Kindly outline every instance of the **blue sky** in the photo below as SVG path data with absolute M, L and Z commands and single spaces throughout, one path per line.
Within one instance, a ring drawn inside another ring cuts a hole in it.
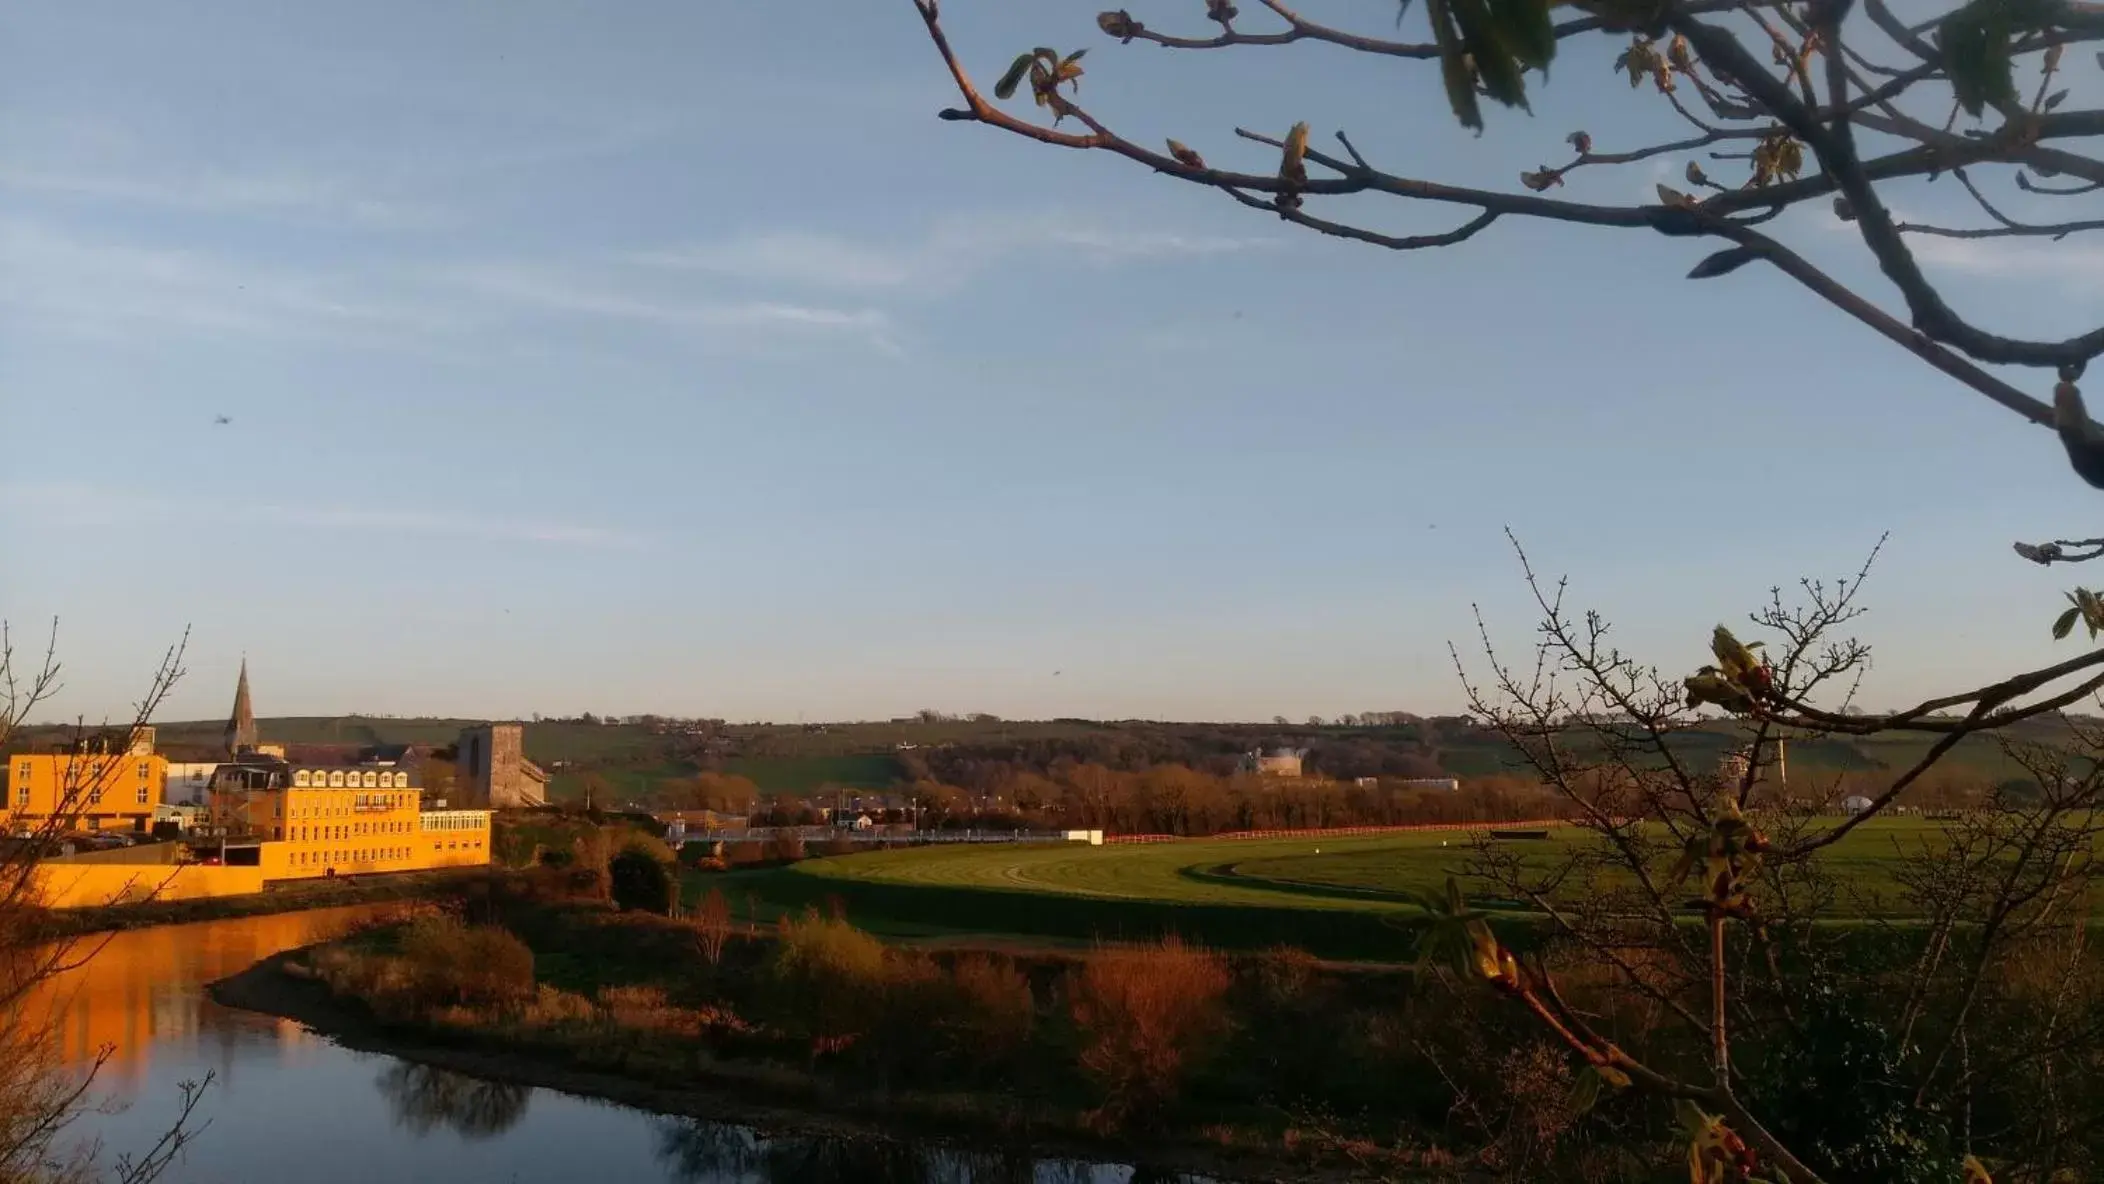
M 1528 645 L 1531 620 L 1503 528 L 1616 622 L 1629 648 L 1674 669 L 1699 663 L 1708 628 L 1802 575 L 1844 575 L 1890 530 L 1862 634 L 1880 648 L 1870 700 L 1888 703 L 2059 656 L 2045 633 L 2070 573 L 2023 565 L 2008 542 L 2098 532 L 2052 437 L 1951 383 L 1766 271 L 1698 284 L 1679 279 L 1703 249 L 1646 235 L 1510 222 L 1457 249 L 1404 256 L 1324 240 L 1131 166 L 934 119 L 955 97 L 907 1 L 817 0 L 796 7 L 708 2 L 307 5 L 80 1 L 0 13 L 0 423 L 0 613 L 22 627 L 61 617 L 67 712 L 121 712 L 166 642 L 191 626 L 190 676 L 169 716 L 222 713 L 245 652 L 263 713 L 679 712 L 753 719 L 882 717 L 926 706 L 1024 716 L 1244 717 L 1459 706 L 1446 642 L 1469 639 L 1477 601 L 1509 647 Z M 1447 116 L 1434 71 L 1312 47 L 1190 56 L 1101 38 L 1086 5 L 949 1 L 952 38 L 982 80 L 1030 44 L 1091 47 L 1081 98 L 1139 138 L 1179 137 L 1217 161 L 1270 166 L 1232 127 L 1344 126 L 1374 159 L 1411 174 L 1507 185 L 1585 126 L 1604 150 L 1671 128 L 1655 98 L 1608 77 L 1606 44 L 1566 55 L 1535 118 L 1500 110 L 1476 140 Z M 2027 333 L 2088 326 L 2104 307 L 2104 254 L 2078 241 L 2002 253 L 1938 243 L 1927 256 L 1961 308 Z M 1831 267 L 1887 297 L 1846 232 L 1813 214 L 1785 228 Z M 1638 201 L 1677 159 L 1574 180 L 1574 195 Z M 1388 227 L 1445 228 L 1451 213 L 1369 204 L 1339 208 Z M 1343 0 L 1307 11 L 1384 31 L 1387 0 Z M 1195 1 L 1133 6 L 1151 24 L 1202 24 Z

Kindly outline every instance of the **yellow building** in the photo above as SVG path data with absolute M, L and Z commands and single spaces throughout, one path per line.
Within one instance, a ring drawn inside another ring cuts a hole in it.
M 167 760 L 153 751 L 152 731 L 144 729 L 138 738 L 90 741 L 71 746 L 71 751 L 9 755 L 0 774 L 0 816 L 5 833 L 20 834 L 47 826 L 55 814 L 68 819 L 65 829 L 148 831 L 166 781 Z
M 254 860 L 266 869 L 266 879 L 409 871 L 489 862 L 490 814 L 487 810 L 425 809 L 422 792 L 409 770 L 354 766 L 304 766 L 250 753 L 215 770 L 211 792 L 210 825 L 224 842 L 226 863 L 240 865 Z
M 397 872 L 490 862 L 490 816 L 487 810 L 427 809 L 408 750 L 368 749 L 364 764 L 320 765 L 287 761 L 283 747 L 261 744 L 244 659 L 225 736 L 228 759 L 214 767 L 207 792 L 208 832 L 222 841 L 217 857 L 230 867 L 261 866 L 265 880 Z
M 40 887 L 51 907 L 84 907 L 146 897 L 180 899 L 261 892 L 274 882 L 335 876 L 369 875 L 488 864 L 491 859 L 491 812 L 485 809 L 447 809 L 444 802 L 426 803 L 409 750 L 368 749 L 354 765 L 288 761 L 284 747 L 259 743 L 244 661 L 226 737 L 227 758 L 212 767 L 203 822 L 186 844 L 159 844 L 56 858 L 40 865 Z M 14 830 L 49 814 L 55 801 L 78 800 L 91 828 L 109 829 L 117 819 L 146 830 L 166 779 L 167 761 L 154 753 L 151 729 L 144 729 L 118 757 L 122 745 L 103 745 L 104 752 L 11 757 L 6 785 Z

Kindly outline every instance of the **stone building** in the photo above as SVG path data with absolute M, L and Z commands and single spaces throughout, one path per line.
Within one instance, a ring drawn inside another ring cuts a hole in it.
M 1282 748 L 1266 753 L 1260 750 L 1245 754 L 1241 762 L 1242 771 L 1267 776 L 1289 778 L 1299 778 L 1303 776 L 1303 762 L 1308 750 L 1304 748 Z
M 523 755 L 523 725 L 514 722 L 486 724 L 462 730 L 456 745 L 455 791 L 465 805 L 491 809 L 521 808 L 546 804 L 548 774 Z

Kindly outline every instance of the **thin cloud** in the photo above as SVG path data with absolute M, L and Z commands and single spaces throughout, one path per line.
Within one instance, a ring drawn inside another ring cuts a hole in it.
M 1043 256 L 1103 267 L 1234 254 L 1275 248 L 1285 241 L 1277 237 L 1221 235 L 1110 227 L 1061 215 L 951 219 L 940 223 L 918 241 L 883 246 L 838 235 L 795 231 L 761 232 L 716 242 L 676 246 L 627 256 L 629 261 L 650 268 L 695 272 L 768 284 L 855 291 L 952 289 L 1018 256 Z
M 1917 259 L 1927 266 L 1944 268 L 1980 276 L 2051 279 L 2087 290 L 2104 289 L 2104 244 L 2073 239 L 2059 243 L 2011 238 L 1985 239 L 1956 239 L 1931 236 L 1910 236 L 1909 243 Z
M 1966 239 L 1911 233 L 1905 239 L 1915 259 L 1930 271 L 1949 271 L 1986 279 L 2051 281 L 2067 288 L 2088 292 L 2104 290 L 2104 239 L 2079 235 L 2057 242 L 2042 238 L 2005 237 Z M 1947 217 L 1923 216 L 1920 212 L 1891 208 L 1895 222 L 1933 223 L 1946 226 L 1985 225 L 1983 217 L 1967 208 Z M 1825 211 L 1817 223 L 1822 229 L 1860 242 L 1860 228 Z
M 127 339 L 144 326 L 204 334 L 347 340 L 362 344 L 395 343 L 445 329 L 454 319 L 442 308 L 378 298 L 345 279 L 292 273 L 201 251 L 130 245 L 80 237 L 48 225 L 17 219 L 0 221 L 0 269 L 11 281 L 0 288 L 0 304 L 43 319 L 64 330 L 98 338 Z
M 347 225 L 376 230 L 430 230 L 450 225 L 453 218 L 435 206 L 377 198 L 361 193 L 341 180 L 316 177 L 247 175 L 207 172 L 159 175 L 118 170 L 45 170 L 15 167 L 0 169 L 0 188 L 225 216 L 270 215 L 293 221 Z
M 82 483 L 24 483 L 0 485 L 0 502 L 27 518 L 69 527 L 95 527 L 144 522 L 176 522 L 220 526 L 270 525 L 297 529 L 454 537 L 494 542 L 530 543 L 585 548 L 635 550 L 647 548 L 648 539 L 623 531 L 553 519 L 492 517 L 460 513 L 280 503 L 255 505 L 172 499 Z
M 718 331 L 842 333 L 894 355 L 902 352 L 893 335 L 891 319 L 880 310 L 842 308 L 775 301 L 727 301 L 689 298 L 564 269 L 477 264 L 443 272 L 447 279 L 486 298 L 544 311 L 579 314 L 670 329 Z

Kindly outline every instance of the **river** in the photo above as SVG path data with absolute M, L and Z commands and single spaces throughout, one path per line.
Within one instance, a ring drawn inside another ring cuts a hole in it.
M 166 1184 L 437 1182 L 459 1184 L 752 1181 L 911 1184 L 988 1181 L 1041 1184 L 1132 1184 L 1156 1174 L 1116 1165 L 1034 1159 L 1005 1152 L 902 1142 L 763 1136 L 741 1127 L 663 1116 L 546 1090 L 463 1077 L 387 1056 L 349 1051 L 291 1021 L 222 1007 L 207 997 L 205 986 L 280 951 L 323 940 L 365 909 L 352 907 L 137 930 L 112 936 L 85 967 L 69 973 L 43 1003 L 58 1010 L 68 1063 L 85 1067 L 104 1045 L 112 1050 L 94 1085 L 104 1105 L 68 1133 L 101 1144 L 100 1163 L 148 1148 L 177 1112 L 183 1082 L 212 1078 L 192 1121 L 203 1128 L 164 1177 Z

